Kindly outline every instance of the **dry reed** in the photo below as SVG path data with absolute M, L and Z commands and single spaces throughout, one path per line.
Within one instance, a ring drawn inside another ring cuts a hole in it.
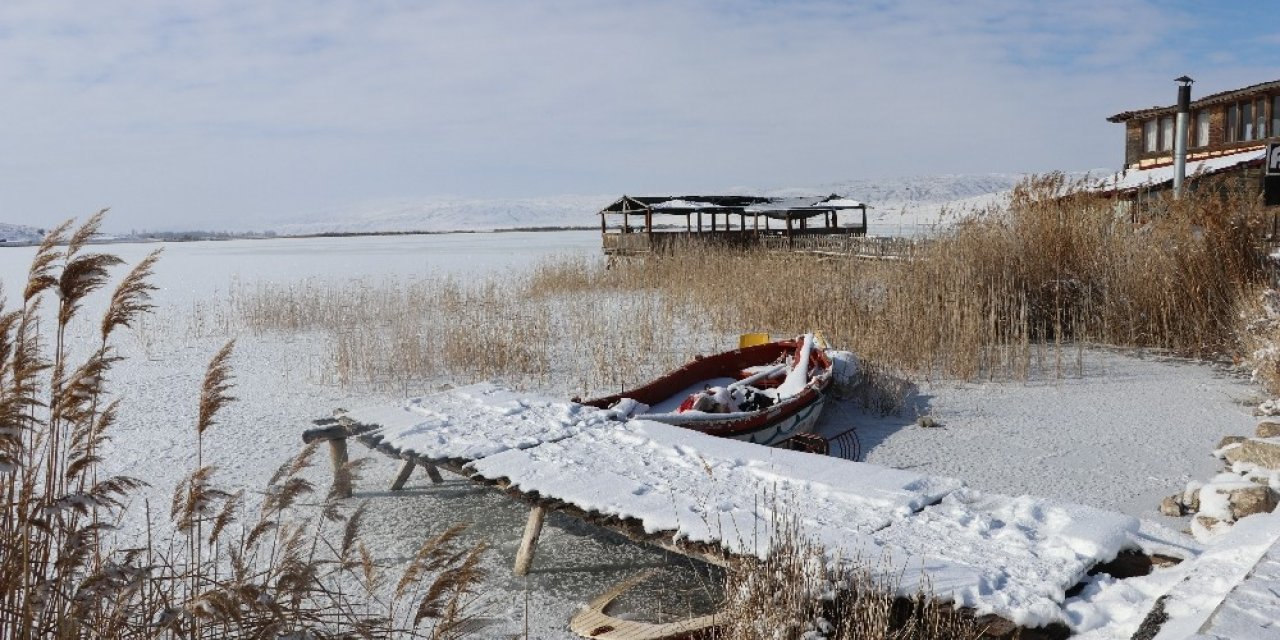
M 1113 198 L 1096 195 L 1054 173 L 1020 184 L 1008 205 L 979 212 L 914 250 L 910 260 L 867 260 L 705 247 L 608 264 L 602 258 L 572 257 L 540 263 L 523 276 L 465 282 L 445 277 L 344 285 L 237 285 L 226 304 L 237 322 L 259 331 L 320 331 L 333 341 L 330 371 L 335 381 L 407 392 L 443 379 L 460 382 L 500 377 L 517 386 L 588 395 L 630 387 L 700 352 L 721 349 L 738 333 L 761 330 L 786 336 L 817 329 L 870 364 L 916 376 L 1024 378 L 1037 368 L 1061 375 L 1081 367 L 1082 344 L 1153 348 L 1198 358 L 1238 354 L 1237 305 L 1267 278 L 1260 242 L 1263 215 L 1256 199 L 1214 183 L 1180 200 L 1159 203 L 1160 210 L 1136 223 Z
M 801 538 L 794 523 L 783 524 L 771 553 L 763 560 L 741 559 L 726 572 L 726 602 L 722 610 L 724 625 L 713 632 L 712 640 L 788 640 L 819 637 L 834 640 L 964 640 L 980 638 L 983 630 L 969 613 L 956 610 L 924 590 L 907 597 L 898 596 L 899 582 L 885 575 L 893 575 L 892 571 L 877 571 L 874 563 L 858 558 L 832 562 L 826 549 Z
M 173 533 L 156 535 L 152 530 L 125 548 L 110 547 L 105 537 L 143 483 L 126 475 L 108 475 L 109 461 L 100 457 L 101 446 L 120 417 L 118 402 L 106 402 L 105 377 L 120 360 L 111 343 L 116 330 L 136 323 L 150 308 L 148 280 L 159 255 L 144 258 L 117 286 L 92 342 L 98 345 L 82 360 L 72 359 L 74 335 L 67 333 L 88 295 L 106 285 L 117 257 L 82 250 L 103 219 L 100 213 L 72 232 L 70 222 L 52 231 L 37 250 L 19 308 L 0 313 L 0 514 L 0 637 L 104 638 L 351 637 L 459 637 L 467 628 L 476 585 L 485 575 L 478 562 L 485 547 L 459 548 L 453 538 L 430 541 L 433 562 L 411 568 L 391 598 L 383 598 L 383 569 L 359 540 L 359 514 L 329 500 L 316 517 L 299 501 L 314 490 L 302 475 L 315 451 L 310 447 L 281 468 L 255 513 L 245 507 L 244 494 L 217 488 L 215 467 L 203 464 L 203 438 L 231 397 L 231 342 L 212 359 L 205 378 L 194 436 L 198 465 L 175 489 L 170 512 Z M 52 316 L 52 352 L 45 354 L 50 324 L 40 320 Z M 49 293 L 56 298 L 56 309 L 42 309 Z

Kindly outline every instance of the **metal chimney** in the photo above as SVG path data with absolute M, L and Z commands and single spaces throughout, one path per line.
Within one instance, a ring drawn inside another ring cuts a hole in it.
M 1190 111 L 1190 96 L 1193 79 L 1185 75 L 1174 80 L 1179 83 L 1174 146 L 1174 165 L 1175 169 L 1173 185 L 1174 197 L 1181 198 L 1186 171 L 1187 148 Z

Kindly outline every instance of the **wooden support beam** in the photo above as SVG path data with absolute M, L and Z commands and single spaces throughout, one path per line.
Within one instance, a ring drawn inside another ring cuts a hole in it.
M 409 478 L 416 464 L 413 460 L 406 460 L 399 471 L 390 488 L 391 491 L 400 491 Z
M 338 478 L 348 461 L 347 443 L 345 438 L 329 439 L 330 453 L 335 483 L 336 486 Z M 346 483 L 347 485 L 343 491 L 339 492 L 338 498 L 347 498 L 351 497 L 350 484 Z
M 527 575 L 531 567 L 547 510 L 545 506 L 535 505 L 531 509 L 526 526 L 515 560 L 513 573 L 518 576 L 523 576 Z
M 435 465 L 427 463 L 421 463 L 433 484 L 442 484 L 444 481 L 440 474 L 438 469 Z
M 697 215 L 697 229 L 698 233 L 702 233 L 703 229 L 703 221 L 702 212 L 698 210 Z

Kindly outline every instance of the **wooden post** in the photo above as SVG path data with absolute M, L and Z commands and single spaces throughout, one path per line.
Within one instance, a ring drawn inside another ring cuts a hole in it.
M 400 470 L 393 482 L 390 488 L 391 491 L 400 491 L 409 478 L 416 464 L 413 460 L 406 460 Z
M 646 207 L 645 212 L 646 243 L 650 251 L 654 250 L 652 239 L 653 235 L 652 230 L 652 207 Z
M 862 234 L 865 235 L 867 234 L 867 226 L 866 207 L 865 205 L 861 208 L 862 226 Z
M 427 463 L 421 463 L 433 484 L 442 484 L 444 481 L 435 465 Z
M 698 233 L 702 233 L 703 229 L 703 221 L 702 212 L 700 209 L 697 213 L 697 229 Z
M 691 216 L 688 214 L 686 214 L 686 231 L 687 233 L 692 231 L 691 224 Z
M 329 440 L 331 460 L 334 474 L 335 485 L 337 484 L 337 480 L 348 460 L 347 444 L 345 438 L 335 438 Z M 348 483 L 344 490 L 339 492 L 338 498 L 350 498 L 352 494 L 350 490 L 350 483 Z
M 515 560 L 513 573 L 518 576 L 523 576 L 527 575 L 532 564 L 537 544 L 542 528 L 546 513 L 546 507 L 537 504 L 531 509 L 523 536 Z

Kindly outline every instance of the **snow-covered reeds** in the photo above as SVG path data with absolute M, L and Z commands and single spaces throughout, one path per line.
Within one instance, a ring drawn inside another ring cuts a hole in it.
M 353 511 L 333 498 L 308 507 L 302 501 L 315 491 L 303 475 L 315 451 L 310 447 L 282 466 L 259 501 L 218 487 L 216 469 L 197 456 L 197 465 L 174 490 L 168 523 L 153 523 L 149 507 L 134 502 L 143 483 L 129 476 L 108 474 L 102 446 L 124 414 L 107 389 L 107 376 L 120 360 L 111 343 L 118 328 L 131 326 L 151 308 L 149 280 L 159 255 L 148 256 L 120 281 L 93 336 L 75 335 L 86 324 L 74 322 L 88 296 L 108 284 L 110 268 L 122 262 L 111 254 L 86 252 L 86 241 L 99 229 L 101 213 L 72 232 L 70 222 L 51 232 L 37 251 L 17 308 L 0 313 L 0 526 L 0 638 L 106 638 L 387 637 L 459 638 L 466 630 L 476 585 L 484 576 L 477 562 L 485 547 L 459 548 L 455 534 L 430 539 L 392 592 L 384 570 L 359 539 L 360 508 Z M 217 427 L 217 414 L 232 398 L 231 342 L 210 361 L 201 393 L 191 447 L 201 453 L 206 432 Z M 148 528 L 144 539 L 124 539 L 112 529 L 130 507 L 147 509 Z
M 892 571 L 878 571 L 876 562 L 855 558 L 833 563 L 825 549 L 800 538 L 793 525 L 779 528 L 781 538 L 766 559 L 745 558 L 735 562 L 726 573 L 726 601 L 720 615 L 725 624 L 712 632 L 712 640 L 790 640 L 798 638 L 824 638 L 830 640 L 965 640 L 980 638 L 983 628 L 970 613 L 959 611 L 923 590 L 908 597 L 898 596 L 898 584 Z

